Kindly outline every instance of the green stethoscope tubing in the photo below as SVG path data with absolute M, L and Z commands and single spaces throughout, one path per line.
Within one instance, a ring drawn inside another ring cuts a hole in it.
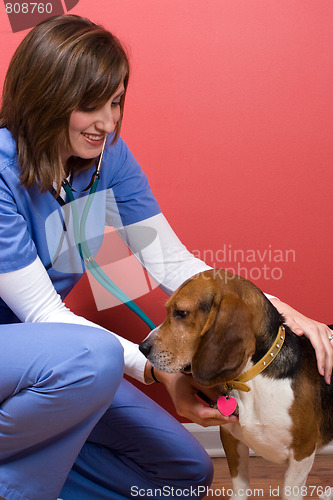
M 73 219 L 74 236 L 76 245 L 79 253 L 87 268 L 97 281 L 109 292 L 117 298 L 135 313 L 139 317 L 143 320 L 150 329 L 157 327 L 138 305 L 119 288 L 101 268 L 92 256 L 86 239 L 85 232 L 87 219 L 99 181 L 99 171 L 104 151 L 105 142 L 103 148 L 95 176 L 94 181 L 89 193 L 87 201 L 84 207 L 80 223 L 74 195 L 72 189 L 67 181 L 63 181 L 63 187 L 71 204 L 71 208 Z

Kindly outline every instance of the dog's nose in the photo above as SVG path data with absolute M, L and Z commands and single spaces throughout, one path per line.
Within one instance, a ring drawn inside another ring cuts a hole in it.
M 152 346 L 150 342 L 148 340 L 144 340 L 139 346 L 139 349 L 147 358 L 149 354 Z

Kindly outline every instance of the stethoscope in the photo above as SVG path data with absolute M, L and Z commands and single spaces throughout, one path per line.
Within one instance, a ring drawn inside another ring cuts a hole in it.
M 86 224 L 90 208 L 99 183 L 101 166 L 106 144 L 107 135 L 104 140 L 103 146 L 96 169 L 92 176 L 90 183 L 82 192 L 90 190 L 82 214 L 80 222 L 76 203 L 73 191 L 77 192 L 71 185 L 67 179 L 62 182 L 62 186 L 66 193 L 70 202 L 73 220 L 74 235 L 75 243 L 81 258 L 87 268 L 94 277 L 108 292 L 112 294 L 128 307 L 144 321 L 150 329 L 154 329 L 155 325 L 136 303 L 132 300 L 116 285 L 97 263 L 92 255 L 86 240 Z

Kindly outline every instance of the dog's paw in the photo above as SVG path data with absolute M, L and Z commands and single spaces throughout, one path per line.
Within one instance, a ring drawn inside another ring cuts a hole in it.
M 252 492 L 251 487 L 249 481 L 247 481 L 243 478 L 239 477 L 234 477 L 232 481 L 232 489 L 227 492 L 227 495 L 232 494 L 229 498 L 229 500 L 246 500 L 252 496 Z

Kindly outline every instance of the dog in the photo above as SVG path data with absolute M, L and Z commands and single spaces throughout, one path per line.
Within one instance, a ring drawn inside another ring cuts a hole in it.
M 317 369 L 315 352 L 306 336 L 298 337 L 284 324 L 284 318 L 260 290 L 251 282 L 221 269 L 203 271 L 188 280 L 175 291 L 166 304 L 167 316 L 163 324 L 153 330 L 140 345 L 140 349 L 154 367 L 167 372 L 178 372 L 191 373 L 194 379 L 202 386 L 218 388 L 223 399 L 222 412 L 226 406 L 236 406 L 237 422 L 228 423 L 220 427 L 221 440 L 225 451 L 232 480 L 233 500 L 249 498 L 244 494 L 250 487 L 248 472 L 249 448 L 269 461 L 287 465 L 282 492 L 282 499 L 295 500 L 303 499 L 307 477 L 312 467 L 316 451 L 333 440 L 333 383 L 327 385 Z M 333 500 L 333 490 L 325 497 Z

